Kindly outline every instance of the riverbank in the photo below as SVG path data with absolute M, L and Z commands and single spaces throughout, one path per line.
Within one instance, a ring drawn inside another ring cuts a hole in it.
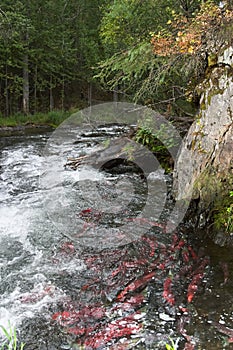
M 56 126 L 60 124 L 63 121 L 71 114 L 70 112 L 66 112 L 54 111 L 55 112 L 44 113 L 40 113 L 33 115 L 18 115 L 7 117 L 0 117 L 0 127 L 13 127 L 24 126 L 32 124 L 37 125 L 45 125 Z
M 48 113 L 40 113 L 33 115 L 18 115 L 7 117 L 0 117 L 0 136 L 8 136 L 37 133 L 43 131 L 52 130 L 62 123 L 66 119 L 75 111 L 53 111 Z
M 10 126 L 6 126 L 4 127 L 0 126 L 0 137 L 12 136 L 23 135 L 27 135 L 39 133 L 41 132 L 52 131 L 54 130 L 54 127 L 49 125 L 29 124 L 27 125 Z

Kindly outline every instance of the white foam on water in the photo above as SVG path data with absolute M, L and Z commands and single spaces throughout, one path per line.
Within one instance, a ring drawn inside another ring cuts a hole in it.
M 29 218 L 31 213 L 25 211 L 24 212 L 22 208 L 9 205 L 9 206 L 5 205 L 1 207 L 0 208 L 0 237 L 12 237 L 19 238 L 21 241 L 25 239 L 29 226 Z M 0 243 L 2 244 L 5 242 L 3 241 Z
M 48 306 L 57 302 L 62 299 L 66 298 L 65 292 L 50 281 L 51 275 L 55 275 L 62 271 L 68 271 L 77 272 L 83 269 L 83 264 L 77 259 L 62 261 L 56 264 L 52 263 L 52 247 L 49 241 L 53 233 L 51 230 L 51 222 L 47 220 L 45 211 L 43 205 L 43 199 L 44 193 L 38 187 L 39 183 L 38 179 L 42 171 L 41 167 L 44 158 L 38 154 L 38 150 L 34 144 L 28 145 L 20 144 L 5 149 L 2 153 L 1 165 L 0 188 L 0 266 L 1 270 L 0 281 L 0 324 L 8 330 L 12 327 L 16 329 L 25 318 L 31 318 L 40 313 L 47 314 L 43 310 L 48 310 Z M 48 249 L 43 246 L 43 241 L 40 246 L 40 239 L 47 241 Z
M 0 325 L 9 330 L 9 322 L 12 327 L 17 328 L 24 319 L 29 318 L 33 318 L 36 314 L 43 313 L 43 316 L 51 317 L 50 313 L 47 312 L 48 306 L 52 304 L 57 304 L 61 300 L 65 300 L 67 297 L 65 293 L 60 289 L 45 279 L 45 281 L 37 283 L 35 283 L 33 289 L 29 292 L 22 292 L 20 288 L 16 287 L 12 293 L 5 293 L 2 297 L 0 311 Z

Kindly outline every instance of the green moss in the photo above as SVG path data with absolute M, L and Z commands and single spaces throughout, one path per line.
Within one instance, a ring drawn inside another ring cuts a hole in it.
M 233 175 L 221 174 L 218 173 L 209 168 L 204 171 L 199 178 L 195 183 L 193 192 L 196 197 L 200 196 L 202 203 L 203 208 L 210 208 L 210 213 L 209 219 L 213 224 L 214 230 L 220 230 L 227 235 L 233 232 Z
M 202 124 L 201 118 L 198 118 L 196 121 L 196 125 L 198 126 L 198 130 L 194 131 L 192 134 L 192 142 L 191 147 L 192 151 L 196 150 L 200 151 L 204 153 L 208 153 L 207 152 L 202 146 L 202 139 L 205 135 L 204 130 L 203 132 L 204 126 L 204 124 Z
M 220 200 L 216 201 L 214 211 L 214 224 L 217 230 L 218 229 L 224 230 L 224 232 L 228 234 L 233 232 L 233 191 L 229 191 L 228 195 L 226 195 Z
M 202 146 L 201 141 L 199 141 L 198 146 L 198 152 L 203 154 L 207 154 L 208 153 Z
M 205 95 L 205 97 L 202 101 L 200 105 L 200 110 L 206 110 L 211 103 L 212 97 L 216 95 L 221 95 L 223 94 L 225 90 L 224 88 L 220 88 L 219 83 L 221 77 L 222 77 L 224 73 L 228 78 L 233 77 L 233 73 L 231 68 L 230 70 L 229 67 L 225 68 L 220 66 L 219 67 L 215 65 L 211 65 L 206 71 L 205 75 L 205 79 L 196 87 L 196 90 L 199 96 L 203 94 Z
M 208 63 L 208 67 L 211 67 L 217 64 L 218 59 L 217 55 L 212 53 L 213 54 L 210 54 L 207 58 Z
M 198 194 L 198 196 L 200 196 L 202 201 L 204 202 L 206 207 L 207 207 L 212 204 L 215 200 L 218 192 L 220 192 L 222 187 L 220 179 L 217 178 L 217 174 L 212 170 L 212 171 L 209 169 L 205 169 L 198 178 L 195 182 L 194 187 L 194 192 Z
M 202 102 L 200 105 L 200 110 L 206 110 L 207 108 L 207 106 L 205 102 Z
M 210 105 L 212 97 L 211 94 L 208 94 L 207 100 L 207 104 Z

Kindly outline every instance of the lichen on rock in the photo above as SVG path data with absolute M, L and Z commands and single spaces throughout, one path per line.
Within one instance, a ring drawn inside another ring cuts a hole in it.
M 199 199 L 198 210 L 209 214 L 214 212 L 217 202 L 219 208 L 219 200 L 223 200 L 232 189 L 233 167 L 232 150 L 233 152 L 233 52 L 233 48 L 229 46 L 218 59 L 218 65 L 212 68 L 207 77 L 199 87 L 201 93 L 200 104 L 200 110 L 185 139 L 175 166 L 174 177 L 177 199 L 184 199 L 191 195 L 192 199 Z

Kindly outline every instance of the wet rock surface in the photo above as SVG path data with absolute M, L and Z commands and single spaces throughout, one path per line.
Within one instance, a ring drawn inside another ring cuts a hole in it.
M 200 105 L 200 111 L 184 139 L 182 148 L 179 155 L 176 165 L 174 175 L 176 186 L 176 199 L 182 199 L 192 197 L 197 203 L 197 214 L 203 216 L 201 226 L 207 224 L 209 212 L 216 199 L 222 192 L 231 190 L 233 171 L 233 159 L 232 155 L 233 149 L 233 67 L 232 48 L 228 48 L 219 58 L 217 66 L 212 68 L 207 78 L 200 84 L 199 89 L 201 94 Z

